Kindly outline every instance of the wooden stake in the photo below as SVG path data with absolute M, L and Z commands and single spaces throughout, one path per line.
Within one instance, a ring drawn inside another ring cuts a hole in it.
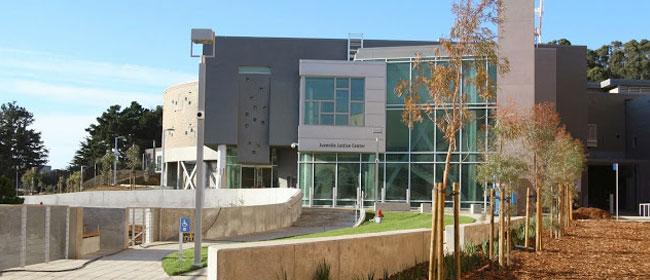
M 537 252 L 541 252 L 542 250 L 542 234 L 543 220 L 542 215 L 541 194 L 541 186 L 538 185 L 536 192 L 536 242 L 535 251 Z
M 459 227 L 460 221 L 460 192 L 458 183 L 453 183 L 453 196 L 454 200 L 453 204 L 454 212 L 453 219 L 454 217 L 454 245 L 455 267 L 455 275 L 457 280 L 461 280 L 461 260 L 460 237 L 460 225 Z
M 438 188 L 435 184 L 432 189 L 432 225 L 430 233 L 430 244 L 429 265 L 429 269 L 428 280 L 434 280 L 435 274 L 435 268 L 437 252 L 437 214 Z
M 511 240 L 510 233 L 510 193 L 508 190 L 506 197 L 506 208 L 504 213 L 506 221 L 506 232 L 505 230 L 506 242 L 505 247 L 506 247 L 505 251 L 506 257 L 506 266 L 510 266 L 510 244 Z
M 504 245 L 505 240 L 504 235 L 505 229 L 504 208 L 505 204 L 504 197 L 505 197 L 504 192 L 504 186 L 498 183 L 499 187 L 499 197 L 500 201 L 499 206 L 499 231 L 498 262 L 500 266 L 504 266 L 504 253 L 505 243 Z
M 437 255 L 437 279 L 441 280 L 445 279 L 444 256 L 444 216 L 445 196 L 445 192 L 444 185 L 440 183 L 440 189 L 438 201 L 439 201 L 438 215 L 438 227 L 437 231 L 438 237 L 438 243 L 439 243 Z
M 489 208 L 490 222 L 490 231 L 488 245 L 488 253 L 490 260 L 494 260 L 494 242 L 495 236 L 494 238 L 495 232 L 494 234 L 495 229 L 494 222 L 494 198 L 495 192 L 494 188 L 490 188 L 490 204 Z

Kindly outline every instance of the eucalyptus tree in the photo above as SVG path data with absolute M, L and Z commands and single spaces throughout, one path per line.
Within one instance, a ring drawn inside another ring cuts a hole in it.
M 559 237 L 570 220 L 574 186 L 581 176 L 584 170 L 586 158 L 583 145 L 578 139 L 574 139 L 563 127 L 558 130 L 555 140 L 549 148 L 549 153 L 553 158 L 548 167 L 547 173 L 551 183 L 553 184 L 549 195 L 546 196 L 550 198 L 550 204 L 556 217 L 553 219 L 558 222 L 555 226 L 555 235 Z
M 479 180 L 485 183 L 490 183 L 496 188 L 499 193 L 500 200 L 499 207 L 499 232 L 498 259 L 500 266 L 506 263 L 505 258 L 507 255 L 509 261 L 509 246 L 510 242 L 505 238 L 508 236 L 510 221 L 510 210 L 509 203 L 512 191 L 519 186 L 523 175 L 527 170 L 527 164 L 520 156 L 512 153 L 510 149 L 504 150 L 504 146 L 514 144 L 522 135 L 523 127 L 520 115 L 505 108 L 498 112 L 495 125 L 492 129 L 495 138 L 491 142 L 492 148 L 484 154 L 484 162 L 477 168 L 477 176 Z M 493 248 L 492 236 L 489 241 L 490 248 Z M 491 229 L 494 227 L 493 222 L 493 218 L 491 216 Z M 490 203 L 492 206 L 495 202 L 491 199 Z
M 549 176 L 548 170 L 549 166 L 554 159 L 553 155 L 553 151 L 549 149 L 555 140 L 556 135 L 560 125 L 560 118 L 555 109 L 554 105 L 550 103 L 542 103 L 534 106 L 531 113 L 524 119 L 523 126 L 523 134 L 524 146 L 530 153 L 530 157 L 528 161 L 529 178 L 532 179 L 536 197 L 535 206 L 535 242 L 535 251 L 542 251 L 542 238 L 543 226 L 542 207 L 543 203 L 542 194 L 545 188 L 550 186 L 552 180 Z
M 480 98 L 488 99 L 496 94 L 496 85 L 490 78 L 484 62 L 495 66 L 502 75 L 509 71 L 507 59 L 498 56 L 497 34 L 494 30 L 502 21 L 503 3 L 499 0 L 457 0 L 451 5 L 455 19 L 448 37 L 439 39 L 439 47 L 435 48 L 435 57 L 445 57 L 446 63 L 423 62 L 418 54 L 413 67 L 415 74 L 413 81 L 401 80 L 395 88 L 396 95 L 404 98 L 403 122 L 410 127 L 415 123 L 426 121 L 432 122 L 439 130 L 448 144 L 441 187 L 432 186 L 435 196 L 444 198 L 448 185 L 452 154 L 457 148 L 456 138 L 461 128 L 471 117 L 466 105 L 467 96 L 462 94 L 461 87 L 474 89 Z M 433 208 L 430 252 L 429 279 L 442 279 L 444 274 L 444 255 L 442 243 L 444 228 L 444 199 L 434 199 Z M 473 57 L 478 59 L 480 63 L 463 63 L 464 57 Z M 468 70 L 476 74 L 463 79 L 463 70 Z M 459 258 L 460 252 L 455 252 L 457 267 Z M 421 100 L 432 100 L 428 103 L 422 103 Z M 460 217 L 454 217 L 455 224 Z

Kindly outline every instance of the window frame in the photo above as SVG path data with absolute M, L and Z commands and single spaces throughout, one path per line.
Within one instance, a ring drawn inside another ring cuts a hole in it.
M 365 127 L 365 108 L 366 92 L 365 77 L 341 76 L 305 76 L 304 95 L 304 99 L 301 105 L 303 109 L 303 114 L 302 123 L 305 125 L 312 125 L 361 127 Z M 332 99 L 324 99 L 308 98 L 307 93 L 307 88 L 310 79 L 332 79 L 334 87 L 333 88 Z M 362 88 L 361 99 L 357 98 L 353 99 L 353 83 L 358 84 L 354 80 L 361 80 Z M 328 106 L 333 103 L 333 111 L 323 113 L 323 105 Z M 307 104 L 311 104 L 316 108 L 318 112 L 308 111 Z M 339 93 L 347 95 L 347 99 L 343 102 L 338 98 Z M 354 105 L 357 110 L 361 106 L 361 113 L 357 112 L 353 114 L 352 108 Z M 323 123 L 322 118 L 332 118 L 333 122 Z M 363 117 L 355 119 L 352 117 L 360 114 Z M 346 122 L 339 122 L 342 118 L 346 118 Z M 339 87 L 339 83 L 347 86 L 345 87 Z M 316 117 L 310 122 L 312 115 Z M 345 103 L 343 108 L 340 103 Z M 339 82 L 344 80 L 347 82 Z

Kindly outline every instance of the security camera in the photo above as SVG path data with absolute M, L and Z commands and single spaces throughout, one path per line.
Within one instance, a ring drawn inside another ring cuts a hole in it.
M 292 149 L 293 149 L 297 148 L 299 144 L 294 142 L 295 143 L 291 143 L 291 145 L 290 145 Z
M 204 111 L 198 111 L 197 114 L 197 119 L 203 119 L 205 118 L 205 114 Z

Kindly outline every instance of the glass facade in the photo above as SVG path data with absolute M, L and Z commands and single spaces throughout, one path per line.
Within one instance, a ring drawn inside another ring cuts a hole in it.
M 236 147 L 228 146 L 226 154 L 226 183 L 229 188 L 275 188 L 279 187 L 277 167 L 277 158 L 275 149 L 271 149 L 271 165 L 248 165 L 240 164 L 237 159 L 237 151 Z
M 394 88 L 400 80 L 413 80 L 418 73 L 412 71 L 413 61 L 409 59 L 400 61 L 387 60 L 386 123 L 386 152 L 377 158 L 378 168 L 375 168 L 375 154 L 317 153 L 301 153 L 299 160 L 299 184 L 305 194 L 304 201 L 305 205 L 326 205 L 337 206 L 354 204 L 359 190 L 363 190 L 365 194 L 364 200 L 371 204 L 376 194 L 378 200 L 408 202 L 415 207 L 422 203 L 431 201 L 432 187 L 436 182 L 441 182 L 444 174 L 445 161 L 448 145 L 439 129 L 428 118 L 408 129 L 403 120 L 403 99 L 395 95 Z M 476 179 L 476 169 L 482 158 L 480 154 L 487 150 L 490 133 L 489 128 L 495 116 L 496 96 L 486 100 L 478 96 L 476 88 L 470 83 L 476 76 L 476 67 L 484 67 L 490 77 L 487 86 L 496 87 L 496 69 L 484 60 L 467 58 L 463 63 L 463 79 L 461 92 L 467 102 L 466 106 L 471 116 L 457 136 L 457 148 L 453 154 L 449 174 L 449 182 L 459 182 L 461 187 L 461 200 L 465 208 L 471 203 L 483 203 L 483 186 Z M 322 87 L 332 91 L 331 97 L 338 103 L 338 88 L 355 87 L 351 84 L 330 80 L 327 85 Z M 431 102 L 426 90 L 422 87 L 420 103 L 424 106 Z M 441 58 L 425 59 L 424 62 L 432 62 L 432 66 L 447 63 Z M 443 117 L 444 111 L 439 110 L 433 114 L 434 118 Z M 316 109 L 317 105 L 308 103 L 304 106 Z M 341 92 L 341 99 L 350 98 Z M 428 63 L 420 65 L 428 69 Z M 427 69 L 423 69 L 423 73 L 431 72 Z M 339 109 L 336 105 L 334 110 L 338 113 Z M 305 122 L 310 117 L 305 114 Z M 446 199 L 451 204 L 451 196 Z M 379 179 L 376 185 L 375 176 Z
M 364 78 L 336 77 L 327 78 L 319 77 L 309 77 L 305 79 L 305 91 L 304 118 L 303 123 L 309 125 L 364 126 L 364 116 L 365 82 Z

